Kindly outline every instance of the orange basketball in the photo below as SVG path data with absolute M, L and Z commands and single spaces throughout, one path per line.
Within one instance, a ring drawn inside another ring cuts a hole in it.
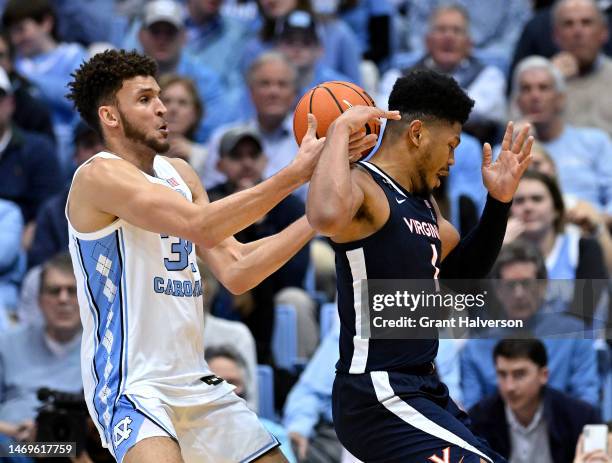
M 301 98 L 294 112 L 293 127 L 295 138 L 299 146 L 308 129 L 307 113 L 313 113 L 317 120 L 317 138 L 324 137 L 331 123 L 347 109 L 353 106 L 361 105 L 376 106 L 374 101 L 367 92 L 357 85 L 349 82 L 335 81 L 330 81 L 318 85 L 310 90 Z M 369 122 L 363 127 L 366 134 L 373 133 L 379 136 L 380 126 L 374 122 Z M 364 153 L 365 157 L 371 149 Z

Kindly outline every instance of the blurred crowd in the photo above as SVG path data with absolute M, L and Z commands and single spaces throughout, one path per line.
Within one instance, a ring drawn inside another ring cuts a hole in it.
M 298 150 L 292 131 L 293 108 L 307 89 L 332 79 L 360 84 L 383 107 L 397 77 L 423 67 L 453 76 L 476 102 L 447 180 L 435 194 L 443 213 L 464 236 L 477 222 L 487 196 L 480 175 L 483 142 L 499 145 L 506 121 L 513 120 L 516 130 L 528 123 L 536 140 L 533 164 L 520 183 L 512 207 L 503 248 L 492 276 L 502 282 L 496 289 L 500 305 L 498 317 L 524 320 L 536 341 L 501 341 L 508 333 L 488 332 L 485 339 L 441 339 L 436 371 L 447 384 L 454 400 L 472 413 L 474 425 L 502 455 L 512 455 L 512 462 L 612 462 L 582 449 L 582 424 L 612 421 L 612 312 L 609 277 L 612 266 L 612 4 L 610 0 L 455 0 L 0 0 L 0 440 L 35 440 L 39 387 L 80 392 L 80 326 L 75 281 L 69 256 L 65 206 L 73 170 L 105 147 L 97 133 L 82 122 L 65 96 L 72 72 L 91 55 L 109 48 L 137 49 L 155 59 L 170 135 L 169 156 L 183 158 L 195 168 L 213 201 L 256 184 L 287 165 Z M 283 448 L 291 461 L 312 462 L 352 461 L 336 440 L 332 425 L 331 391 L 338 350 L 338 322 L 323 316 L 335 299 L 334 256 L 327 241 L 317 238 L 274 274 L 248 293 L 235 297 L 205 272 L 206 356 L 214 373 L 235 384 L 238 392 L 284 442 Z M 263 219 L 236 235 L 244 243 L 274 234 L 304 214 L 307 186 L 285 199 Z M 290 307 L 295 358 L 281 361 L 275 330 L 285 329 L 278 319 L 278 307 Z M 580 334 L 553 340 L 558 333 Z

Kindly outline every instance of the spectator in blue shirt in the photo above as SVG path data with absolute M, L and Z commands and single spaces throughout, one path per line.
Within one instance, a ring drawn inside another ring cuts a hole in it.
M 600 129 L 589 127 L 576 127 L 566 123 L 564 116 L 566 97 L 566 87 L 563 77 L 554 65 L 545 58 L 533 56 L 520 62 L 517 66 L 513 79 L 513 95 L 517 104 L 521 117 L 533 127 L 536 137 L 546 149 L 554 161 L 557 168 L 560 185 L 564 193 L 589 202 L 608 214 L 612 214 L 612 142 L 607 134 Z
M 34 433 L 34 419 L 41 404 L 37 398 L 38 389 L 44 387 L 57 390 L 76 393 L 82 390 L 80 360 L 81 325 L 76 292 L 76 283 L 69 254 L 65 253 L 56 256 L 45 263 L 41 276 L 39 302 L 45 321 L 43 326 L 32 325 L 0 335 L 0 421 Z
M 339 462 L 342 451 L 342 447 L 338 440 L 333 427 L 332 408 L 331 398 L 335 373 L 335 365 L 339 357 L 339 326 L 334 326 L 323 340 L 288 396 L 285 404 L 283 416 L 283 424 L 287 430 L 301 462 Z
M 19 284 L 23 275 L 25 261 L 23 251 L 21 247 L 21 240 L 23 229 L 23 218 L 19 209 L 14 203 L 0 199 L 0 313 L 0 332 L 7 328 L 8 317 L 6 315 L 17 308 L 19 296 Z
M 544 314 L 542 308 L 546 286 L 546 267 L 543 259 L 536 247 L 517 241 L 502 248 L 493 272 L 493 278 L 500 278 L 495 293 L 504 309 L 499 318 L 522 320 L 524 324 L 524 331 L 518 332 L 511 329 L 496 329 L 484 334 L 485 339 L 470 339 L 466 344 L 461 354 L 461 369 L 464 406 L 470 408 L 479 400 L 496 392 L 496 376 L 492 353 L 497 340 L 507 337 L 529 334 L 533 337 L 542 338 L 549 355 L 549 385 L 594 405 L 598 404 L 600 381 L 597 369 L 597 359 L 593 341 L 585 338 L 584 324 L 571 316 L 558 313 L 554 314 Z
M 157 62 L 159 75 L 176 74 L 189 78 L 194 81 L 206 108 L 206 112 L 196 132 L 195 137 L 197 141 L 202 142 L 208 138 L 212 131 L 222 124 L 227 123 L 234 119 L 238 95 L 227 91 L 218 73 L 203 63 L 183 51 L 186 39 L 186 32 L 183 19 L 183 11 L 179 3 L 172 0 L 156 0 L 145 5 L 142 25 L 138 37 L 144 53 L 150 56 Z
M 39 88 L 43 99 L 50 108 L 58 147 L 58 152 L 63 174 L 67 177 L 69 173 L 72 151 L 71 147 L 72 131 L 78 121 L 78 117 L 71 103 L 65 96 L 72 71 L 77 69 L 87 56 L 85 48 L 81 44 L 60 42 L 57 33 L 57 16 L 49 0 L 30 0 L 26 2 L 19 0 L 9 0 L 2 16 L 3 26 L 7 29 L 12 43 L 16 50 L 15 69 Z

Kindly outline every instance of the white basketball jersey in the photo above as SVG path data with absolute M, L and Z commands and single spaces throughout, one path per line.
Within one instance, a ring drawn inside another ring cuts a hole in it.
M 207 378 L 211 373 L 204 359 L 202 283 L 196 260 L 195 246 L 187 240 L 146 231 L 120 219 L 98 231 L 90 233 L 76 232 L 68 218 L 71 254 L 77 280 L 79 305 L 83 329 L 81 364 L 85 394 L 91 414 L 98 427 L 108 428 L 116 401 L 123 394 L 144 397 L 156 397 L 171 405 L 184 406 L 212 401 L 232 390 L 231 386 Z M 151 182 L 161 184 L 182 194 L 187 200 L 193 201 L 190 190 L 173 166 L 161 156 L 155 156 L 154 165 L 155 177 L 142 173 Z M 108 152 L 100 152 L 97 157 L 120 159 Z

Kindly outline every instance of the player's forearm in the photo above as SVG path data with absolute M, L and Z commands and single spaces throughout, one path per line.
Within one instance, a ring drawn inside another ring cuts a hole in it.
M 242 230 L 258 220 L 266 214 L 293 191 L 305 183 L 306 179 L 292 168 L 288 167 L 280 171 L 270 178 L 249 189 L 233 194 L 214 202 L 205 205 L 197 220 L 196 226 L 203 238 L 198 243 L 208 248 L 215 246 L 226 238 Z
M 352 203 L 352 188 L 350 168 L 348 157 L 349 129 L 342 125 L 333 124 L 328 131 L 325 146 L 314 172 L 310 183 L 306 208 L 306 214 L 311 225 L 318 231 L 329 236 L 329 229 L 338 223 L 350 220 L 350 214 Z
M 231 284 L 233 293 L 242 293 L 256 286 L 262 281 L 279 269 L 305 246 L 314 236 L 315 232 L 308 223 L 306 217 L 302 217 L 280 232 L 271 236 L 241 246 L 241 256 L 226 271 L 226 277 Z
M 440 278 L 483 278 L 487 276 L 496 260 L 502 245 L 506 229 L 507 221 L 511 203 L 503 203 L 487 195 L 486 205 L 478 225 L 464 238 L 456 246 L 441 263 Z

